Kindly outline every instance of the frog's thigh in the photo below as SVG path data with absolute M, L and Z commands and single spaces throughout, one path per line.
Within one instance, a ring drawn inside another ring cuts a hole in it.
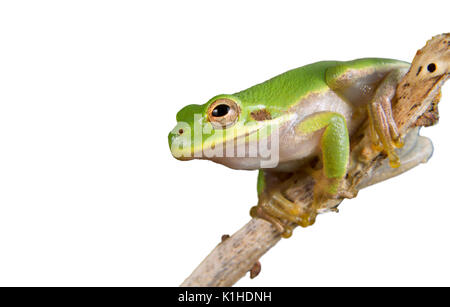
M 340 114 L 332 112 L 322 112 L 308 118 L 299 124 L 297 132 L 309 134 L 322 129 L 324 130 L 321 140 L 321 145 L 324 170 L 324 175 L 328 178 L 341 178 L 346 175 L 349 158 L 349 138 L 347 126 L 345 118 Z

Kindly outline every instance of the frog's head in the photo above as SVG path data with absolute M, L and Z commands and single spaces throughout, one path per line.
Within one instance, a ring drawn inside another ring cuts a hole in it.
M 249 105 L 242 102 L 236 95 L 217 95 L 202 105 L 189 105 L 181 109 L 176 115 L 177 125 L 169 134 L 169 145 L 173 156 L 180 160 L 205 159 L 220 163 L 233 168 L 255 169 L 260 167 L 259 163 L 261 159 L 260 153 L 255 153 L 260 147 L 252 148 L 262 139 L 268 140 L 273 131 L 273 126 L 276 121 L 272 117 L 270 111 L 259 105 Z

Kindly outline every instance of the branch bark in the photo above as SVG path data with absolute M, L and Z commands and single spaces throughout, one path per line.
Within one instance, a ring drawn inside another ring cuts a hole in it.
M 364 126 L 361 131 L 361 137 L 352 141 L 351 158 L 349 173 L 345 186 L 348 191 L 356 191 L 375 183 L 397 175 L 412 168 L 421 162 L 426 162 L 432 153 L 432 144 L 427 138 L 417 137 L 417 131 L 410 132 L 415 126 L 427 126 L 435 124 L 438 119 L 437 107 L 440 97 L 440 89 L 449 77 L 450 65 L 450 33 L 434 36 L 425 46 L 416 53 L 410 69 L 398 85 L 393 105 L 394 118 L 402 135 L 407 135 L 405 147 L 401 153 L 402 167 L 394 170 L 388 167 L 384 155 L 370 150 L 368 146 L 369 142 Z M 247 224 L 230 237 L 222 241 L 200 264 L 180 286 L 231 286 L 246 274 L 260 258 L 281 239 L 280 233 L 272 224 L 260 219 L 251 219 Z M 285 191 L 287 196 L 302 203 L 305 210 L 309 210 L 312 199 L 312 188 L 314 184 L 314 178 L 301 173 L 295 181 L 295 186 Z M 325 212 L 337 207 L 343 199 L 337 199 L 326 202 L 321 211 Z M 367 157 L 364 161 L 360 161 L 361 153 Z

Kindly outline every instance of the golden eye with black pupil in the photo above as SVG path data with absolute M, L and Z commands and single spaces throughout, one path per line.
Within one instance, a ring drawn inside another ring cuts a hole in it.
M 219 98 L 210 105 L 207 112 L 208 119 L 215 128 L 225 128 L 230 126 L 234 124 L 238 117 L 240 112 L 240 108 L 233 100 L 226 98 Z
M 216 106 L 213 110 L 211 114 L 215 117 L 221 117 L 227 115 L 230 109 L 231 108 L 227 105 L 223 104 Z

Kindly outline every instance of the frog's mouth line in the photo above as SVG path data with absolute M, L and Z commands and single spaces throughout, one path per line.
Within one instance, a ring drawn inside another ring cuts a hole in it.
M 186 156 L 176 157 L 176 159 L 183 161 L 187 161 L 197 159 L 206 159 L 215 158 L 213 157 L 206 157 L 203 152 L 204 148 L 204 145 L 201 145 L 202 148 L 196 151 L 193 149 L 191 149 L 191 154 L 190 156 Z M 225 140 L 222 144 L 232 143 L 234 144 L 238 142 L 243 139 L 253 135 L 258 132 L 264 127 L 261 127 L 253 131 L 249 132 L 248 132 L 242 135 L 238 135 L 234 137 L 235 138 L 229 140 Z M 230 156 L 224 155 L 220 158 L 228 158 L 237 157 L 235 156 Z M 245 141 L 239 146 L 246 145 L 250 142 L 249 141 Z M 233 154 L 234 152 L 234 147 L 233 149 Z
M 236 155 L 235 150 L 237 148 L 240 146 L 247 146 L 254 141 L 259 142 L 259 140 L 251 140 L 241 141 L 256 134 L 261 132 L 263 129 L 269 126 L 260 121 L 260 125 L 253 130 L 244 133 L 240 135 L 236 135 L 228 140 L 225 139 L 224 141 L 220 143 L 221 145 L 233 143 L 233 155 L 226 155 L 231 151 L 223 150 L 227 153 L 220 156 L 208 156 L 204 155 L 204 148 L 214 150 L 213 144 L 208 144 L 204 145 L 202 142 L 201 148 L 191 148 L 189 156 L 182 155 L 179 157 L 174 157 L 179 160 L 186 161 L 196 159 L 202 159 L 225 158 L 247 158 L 244 156 Z M 271 120 L 271 123 L 270 127 L 276 127 L 275 130 L 279 129 L 284 124 L 288 124 L 293 119 L 294 115 L 290 115 L 288 116 L 284 116 Z M 270 138 L 274 130 L 270 130 L 265 133 L 265 138 Z M 226 147 L 222 147 L 225 149 Z

